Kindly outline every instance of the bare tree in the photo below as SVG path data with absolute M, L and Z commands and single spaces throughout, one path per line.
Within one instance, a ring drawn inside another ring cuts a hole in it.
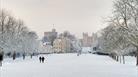
M 14 53 L 16 54 L 17 52 L 22 53 L 26 52 L 27 53 L 31 53 L 35 51 L 36 51 L 36 50 L 38 46 L 38 41 L 37 39 L 38 37 L 36 33 L 28 30 L 28 28 L 27 28 L 22 20 L 18 19 L 11 15 L 8 11 L 4 10 L 0 10 L 0 41 L 1 39 L 0 43 L 0 47 L 3 48 L 4 52 L 4 53 L 8 53 L 9 52 Z
M 129 42 L 134 46 L 137 48 L 137 54 L 136 52 L 137 60 L 137 64 L 135 65 L 138 65 L 138 39 L 137 41 L 138 37 L 138 1 L 136 0 L 115 0 L 114 3 L 113 11 L 113 15 L 110 20 L 111 22 L 117 26 L 119 26 L 123 28 L 122 31 L 124 34 L 125 39 Z

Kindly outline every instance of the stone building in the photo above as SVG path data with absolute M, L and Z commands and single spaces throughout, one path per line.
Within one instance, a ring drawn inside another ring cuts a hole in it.
M 83 33 L 83 38 L 81 39 L 82 47 L 91 47 L 92 46 L 93 38 L 93 37 L 88 35 L 88 33 Z
M 61 39 L 55 39 L 53 43 L 53 49 L 54 53 L 62 53 L 62 44 Z
M 55 40 L 53 44 L 53 48 L 54 52 L 59 53 L 69 53 L 71 50 L 71 42 L 68 38 L 64 37 L 56 39 Z

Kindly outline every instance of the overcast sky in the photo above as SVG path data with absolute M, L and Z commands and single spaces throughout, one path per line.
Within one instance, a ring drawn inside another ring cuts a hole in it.
M 103 18 L 107 17 L 111 13 L 112 5 L 112 0 L 0 0 L 1 2 L 1 7 L 11 11 L 13 15 L 24 20 L 25 23 L 29 28 L 30 29 L 37 32 L 40 37 L 41 37 L 43 36 L 43 32 L 48 31 L 49 31 L 53 28 L 53 24 L 55 24 L 55 26 L 54 26 L 57 30 L 58 32 L 62 32 L 66 30 L 67 30 L 79 37 L 81 37 L 83 32 L 87 32 L 90 34 L 92 34 L 92 32 L 96 32 L 106 26 L 107 25 L 103 24 Z

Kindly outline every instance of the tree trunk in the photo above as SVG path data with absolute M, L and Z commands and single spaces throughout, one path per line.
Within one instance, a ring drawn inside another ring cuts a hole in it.
M 14 51 L 13 56 L 13 60 L 17 59 L 16 58 L 16 53 Z
M 121 56 L 119 56 L 120 60 L 120 64 L 122 61 L 121 60 Z
M 119 56 L 115 57 L 118 59 L 115 60 L 119 61 Z
M 115 54 L 115 60 L 117 60 L 117 56 Z
M 138 55 L 137 58 L 137 62 L 136 66 L 138 66 Z
M 138 51 L 137 49 L 136 56 L 136 66 L 138 66 Z
M 122 56 L 123 60 L 123 64 L 125 64 L 125 56 L 124 55 Z
M 136 66 L 138 66 L 138 47 L 136 47 L 137 49 L 135 57 L 136 55 Z

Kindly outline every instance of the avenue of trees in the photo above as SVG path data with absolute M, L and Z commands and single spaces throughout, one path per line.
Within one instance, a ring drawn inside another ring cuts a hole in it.
M 22 20 L 16 18 L 10 14 L 7 10 L 3 9 L 1 9 L 0 12 L 0 47 L 4 53 L 5 54 L 11 55 L 16 53 L 27 54 L 31 54 L 37 52 L 39 48 L 39 43 L 37 39 L 38 37 L 36 33 L 32 31 L 31 31 L 27 28 Z
M 119 56 L 123 56 L 122 58 L 124 59 L 124 55 L 127 55 L 131 53 L 135 53 L 134 54 L 136 57 L 136 65 L 138 65 L 138 0 L 114 0 L 113 9 L 112 15 L 109 17 L 108 22 L 109 25 L 105 28 L 102 30 L 101 35 L 98 39 L 100 43 L 99 47 L 105 52 L 110 53 L 112 57 L 114 57 L 118 62 Z M 125 63 L 125 61 L 122 62 Z

